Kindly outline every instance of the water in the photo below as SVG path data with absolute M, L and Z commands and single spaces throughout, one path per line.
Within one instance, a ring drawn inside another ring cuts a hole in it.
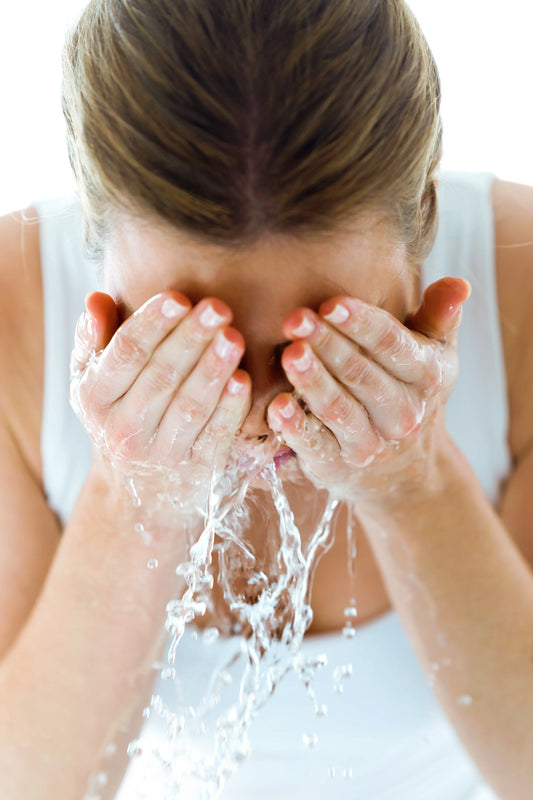
M 177 565 L 176 571 L 185 581 L 184 595 L 168 601 L 166 627 L 169 638 L 165 660 L 153 665 L 170 691 L 153 695 L 142 716 L 159 726 L 158 737 L 140 736 L 128 746 L 128 755 L 142 766 L 143 779 L 137 783 L 137 798 L 156 796 L 162 800 L 192 797 L 203 800 L 216 800 L 231 776 L 250 754 L 249 731 L 252 722 L 287 673 L 294 671 L 306 689 L 316 718 L 327 715 L 327 706 L 316 697 L 313 688 L 314 675 L 328 664 L 326 655 L 304 658 L 301 643 L 313 617 L 310 602 L 313 572 L 320 556 L 332 546 L 335 515 L 340 504 L 325 492 L 315 492 L 316 498 L 303 527 L 296 520 L 289 499 L 301 489 L 296 483 L 282 480 L 284 468 L 277 471 L 272 457 L 280 446 L 280 438 L 274 434 L 261 440 L 238 440 L 223 470 L 214 470 L 201 530 L 191 543 L 187 559 Z M 186 631 L 195 634 L 199 665 L 217 643 L 229 647 L 227 659 L 217 666 L 201 697 L 182 697 L 176 664 L 180 642 Z M 334 692 L 351 674 L 351 665 L 341 665 L 334 670 Z M 137 489 L 134 477 L 127 477 L 127 488 L 135 508 L 145 500 Z M 302 745 L 309 750 L 319 745 L 315 731 L 302 731 Z M 158 503 L 177 505 L 176 486 L 158 495 Z M 350 637 L 357 611 L 353 599 L 346 611 L 346 628 Z M 355 558 L 355 533 L 350 516 L 348 542 L 350 559 Z M 136 523 L 135 532 L 147 544 L 151 536 L 142 523 Z M 216 615 L 215 590 L 222 594 L 224 613 Z M 153 570 L 159 565 L 151 558 L 146 567 Z M 201 627 L 197 634 L 192 627 L 196 622 Z M 353 591 L 354 577 L 352 564 L 351 583 Z M 204 618 L 210 619 L 202 632 Z

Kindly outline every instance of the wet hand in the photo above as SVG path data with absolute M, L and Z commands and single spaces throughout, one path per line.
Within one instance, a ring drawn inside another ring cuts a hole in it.
M 403 324 L 386 311 L 350 297 L 338 296 L 324 302 L 317 313 L 305 307 L 291 312 L 284 321 L 284 334 L 293 341 L 283 352 L 282 365 L 296 392 L 277 395 L 268 408 L 269 423 L 296 453 L 303 473 L 319 488 L 326 488 L 342 500 L 365 499 L 371 503 L 382 503 L 383 493 L 405 489 L 413 491 L 433 473 L 435 455 L 440 441 L 445 438 L 445 405 L 455 383 L 458 370 L 456 343 L 462 305 L 470 294 L 470 285 L 461 279 L 445 278 L 427 288 L 420 308 Z
M 233 314 L 226 304 L 216 298 L 204 298 L 194 307 L 184 295 L 174 291 L 166 291 L 150 299 L 121 325 L 113 298 L 97 291 L 87 297 L 87 309 L 78 322 L 71 364 L 70 396 L 73 407 L 92 438 L 97 452 L 122 472 L 148 471 L 159 468 L 182 471 L 191 486 L 208 481 L 214 464 L 222 460 L 250 408 L 250 380 L 248 374 L 237 368 L 244 351 L 244 342 L 240 333 L 229 325 Z

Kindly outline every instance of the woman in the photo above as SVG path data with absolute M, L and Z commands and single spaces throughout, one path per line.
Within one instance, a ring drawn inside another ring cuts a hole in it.
M 464 798 L 482 775 L 504 800 L 522 800 L 531 794 L 533 599 L 531 515 L 533 364 L 528 356 L 530 336 L 532 190 L 483 176 L 443 179 L 437 242 L 437 176 L 441 150 L 438 76 L 427 44 L 402 0 L 203 0 L 105 0 L 89 3 L 65 47 L 64 103 L 71 160 L 78 182 L 85 245 L 99 266 L 99 282 L 80 252 L 79 214 L 46 203 L 2 221 L 2 374 L 1 472 L 3 537 L 0 785 L 4 798 L 80 798 L 97 764 L 104 764 L 91 796 L 113 797 L 126 766 L 120 755 L 137 731 L 162 645 L 165 604 L 177 592 L 175 570 L 201 520 L 214 461 L 223 466 L 233 440 L 280 434 L 276 463 L 289 484 L 298 475 L 297 513 L 324 490 L 355 511 L 358 530 L 356 597 L 362 663 L 357 679 L 370 691 L 369 709 L 392 709 L 396 735 L 348 704 L 330 724 L 344 733 L 328 743 L 364 762 L 373 747 L 373 766 L 328 786 L 337 797 Z M 341 629 L 352 592 L 345 551 L 346 515 L 340 513 L 333 547 L 319 564 L 314 580 L 312 633 L 331 634 Z M 276 753 L 261 766 L 252 759 L 227 787 L 227 796 L 316 797 L 325 790 L 307 758 L 281 772 Z M 363 662 L 374 637 L 393 636 L 391 606 L 416 653 L 421 672 L 403 690 L 393 679 L 412 670 L 400 636 L 388 674 L 384 658 Z M 421 741 L 406 715 L 432 703 L 422 683 L 431 674 L 438 705 L 427 712 L 439 742 Z M 87 290 L 87 309 L 77 326 L 71 396 L 82 425 L 77 427 L 67 405 L 72 328 Z M 169 471 L 180 484 L 173 511 L 155 501 Z M 211 623 L 225 613 L 219 601 Z

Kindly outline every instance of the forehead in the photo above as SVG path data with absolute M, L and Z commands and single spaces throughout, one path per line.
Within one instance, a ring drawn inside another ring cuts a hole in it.
M 278 293 L 297 289 L 319 295 L 341 293 L 360 293 L 365 286 L 372 296 L 385 289 L 393 278 L 404 276 L 407 264 L 406 249 L 382 215 L 369 213 L 359 215 L 350 228 L 322 235 L 293 237 L 278 235 L 265 236 L 251 246 L 233 247 L 205 243 L 169 225 L 143 218 L 117 217 L 105 250 L 103 263 L 104 277 L 107 290 L 133 301 L 132 293 L 142 302 L 154 293 L 169 288 L 177 288 L 195 299 L 206 294 L 224 293 L 237 283 L 244 289 Z

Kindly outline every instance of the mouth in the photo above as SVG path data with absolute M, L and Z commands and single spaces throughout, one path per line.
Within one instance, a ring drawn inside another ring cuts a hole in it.
M 296 456 L 296 454 L 291 448 L 287 447 L 281 447 L 276 453 L 273 458 L 274 464 L 277 469 L 292 458 Z

